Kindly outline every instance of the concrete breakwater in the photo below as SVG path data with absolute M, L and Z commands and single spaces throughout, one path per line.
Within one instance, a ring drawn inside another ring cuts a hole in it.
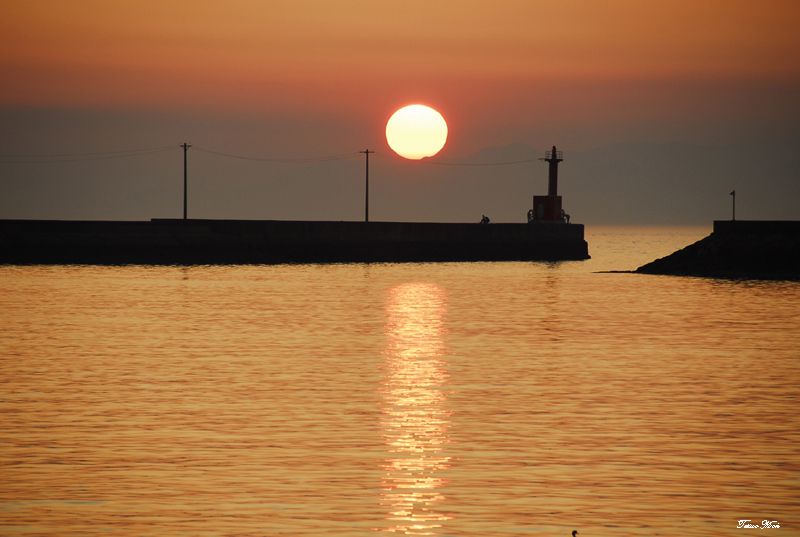
M 353 222 L 154 219 L 150 221 L 88 221 L 0 220 L 0 264 L 270 264 L 285 263 L 372 262 L 580 260 L 589 258 L 583 225 L 557 223 L 489 224 L 380 222 Z
M 715 221 L 712 235 L 669 255 L 640 267 L 634 272 L 652 274 L 677 275 L 725 278 L 800 280 L 800 221 Z

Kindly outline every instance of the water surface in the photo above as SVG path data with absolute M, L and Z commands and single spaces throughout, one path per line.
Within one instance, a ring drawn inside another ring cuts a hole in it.
M 599 270 L 630 270 L 705 236 L 711 230 L 696 228 L 587 228 L 591 261 L 556 263 L 480 263 L 194 267 L 0 267 L 0 533 L 18 535 L 343 535 L 568 535 L 575 528 L 584 536 L 799 534 L 800 283 L 736 281 L 626 274 L 599 274 Z M 780 530 L 735 529 L 740 519 L 779 521 Z

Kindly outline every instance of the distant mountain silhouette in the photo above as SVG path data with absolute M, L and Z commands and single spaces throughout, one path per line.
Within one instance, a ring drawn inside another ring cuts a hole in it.
M 708 147 L 676 143 L 618 143 L 583 152 L 565 149 L 559 175 L 559 193 L 564 196 L 565 207 L 579 222 L 628 224 L 709 224 L 711 220 L 728 218 L 731 213 L 730 191 L 737 189 L 737 213 L 740 218 L 765 219 L 797 219 L 800 215 L 800 137 L 777 144 L 743 145 Z M 526 208 L 532 194 L 547 194 L 547 167 L 534 162 L 527 164 L 478 168 L 455 167 L 438 174 L 454 190 L 460 190 L 459 185 L 481 190 L 480 184 L 490 181 L 494 187 L 486 189 L 480 201 L 488 206 L 484 211 L 494 212 L 493 221 L 521 219 L 522 211 L 517 196 L 524 198 Z M 458 161 L 464 163 L 511 162 L 544 156 L 544 151 L 520 143 L 506 146 L 487 148 Z
M 577 152 L 552 140 L 565 155 L 559 169 L 559 193 L 573 222 L 588 224 L 710 225 L 710 221 L 731 218 L 731 191 L 736 189 L 737 218 L 755 220 L 800 220 L 800 137 L 778 143 L 708 147 L 678 143 L 619 143 Z M 534 195 L 547 194 L 547 163 L 536 161 L 547 149 L 517 143 L 498 147 L 489 147 L 457 159 L 438 157 L 416 161 L 402 160 L 382 149 L 370 159 L 370 220 L 378 221 L 478 222 L 484 214 L 494 222 L 524 222 Z M 364 160 L 356 158 L 307 164 L 276 164 L 227 159 L 189 150 L 189 215 L 196 218 L 303 220 L 363 220 L 364 211 Z M 182 208 L 182 158 L 171 153 L 129 162 L 72 163 L 61 167 L 5 167 L 0 185 L 0 218 L 145 220 L 155 217 L 180 217 Z
M 563 167 L 565 175 L 570 174 L 576 188 L 574 199 L 569 198 L 577 214 L 586 213 L 590 218 L 619 223 L 629 222 L 661 224 L 707 223 L 714 219 L 728 219 L 731 214 L 731 190 L 737 190 L 737 217 L 744 219 L 794 219 L 800 215 L 800 138 L 776 144 L 744 145 L 717 147 L 704 147 L 688 144 L 615 144 L 584 152 L 567 153 Z M 565 188 L 572 192 L 572 183 L 565 177 Z M 568 162 L 575 162 L 569 169 Z
M 464 158 L 458 160 L 458 162 L 465 163 L 486 163 L 509 162 L 531 159 L 536 159 L 543 156 L 543 152 L 535 149 L 528 145 L 521 143 L 509 144 L 511 145 L 484 148 L 477 152 Z

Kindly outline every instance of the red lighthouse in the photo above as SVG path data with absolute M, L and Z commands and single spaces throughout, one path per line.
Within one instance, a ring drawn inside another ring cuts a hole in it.
M 562 197 L 557 194 L 558 178 L 558 166 L 559 162 L 563 161 L 563 152 L 557 151 L 554 145 L 551 151 L 547 151 L 544 158 L 539 159 L 549 163 L 548 196 L 533 196 L 533 209 L 529 211 L 528 218 L 529 222 L 566 222 L 568 217 L 562 212 Z

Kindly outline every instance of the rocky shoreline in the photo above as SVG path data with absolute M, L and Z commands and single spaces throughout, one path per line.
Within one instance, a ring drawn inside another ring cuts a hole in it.
M 636 269 L 635 273 L 738 279 L 791 280 L 800 281 L 800 221 L 715 221 L 713 234 L 678 251 Z

